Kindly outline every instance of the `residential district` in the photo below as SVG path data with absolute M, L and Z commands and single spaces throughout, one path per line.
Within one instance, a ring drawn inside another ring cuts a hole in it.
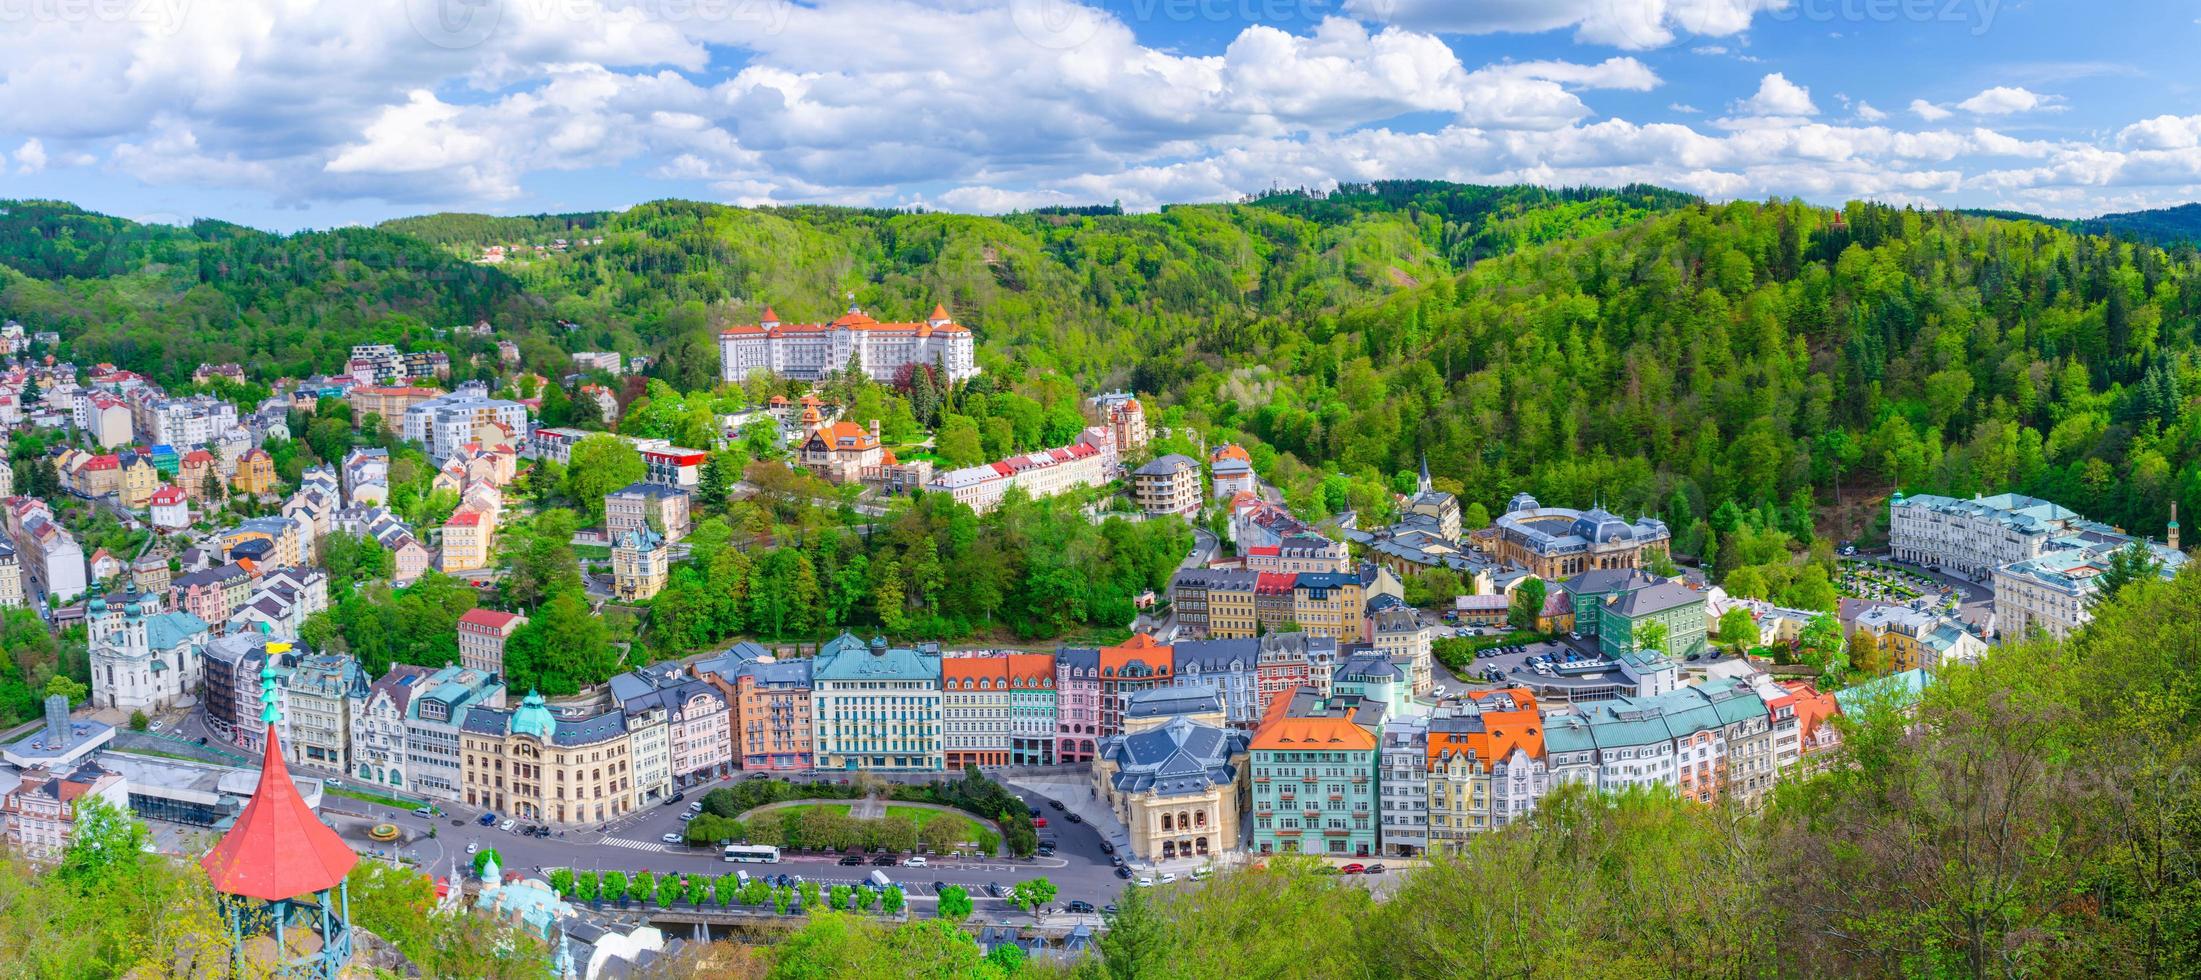
M 0 330 L 0 429 L 47 436 L 41 456 L 0 463 L 0 606 L 29 610 L 54 632 L 82 626 L 89 650 L 88 698 L 48 697 L 43 716 L 7 734 L 0 806 L 8 846 L 37 861 L 57 857 L 85 800 L 103 798 L 154 823 L 167 850 L 205 854 L 197 829 L 224 835 L 206 860 L 220 884 L 247 879 L 240 867 L 315 854 L 275 901 L 328 892 L 359 849 L 418 864 L 517 914 L 574 957 L 640 955 L 532 877 L 472 874 L 460 858 L 487 844 L 534 868 L 709 868 L 723 855 L 688 843 L 686 795 L 746 778 L 926 780 L 974 768 L 1008 785 L 1046 829 L 1047 806 L 1060 811 L 1034 862 L 960 848 L 934 854 L 932 890 L 1047 874 L 1097 901 L 1117 886 L 1298 852 L 1362 874 L 1508 826 L 1560 787 L 1664 787 L 1689 799 L 1751 806 L 1839 743 L 1836 715 L 1915 696 L 1942 663 L 1977 658 L 1994 637 L 2075 630 L 2115 555 L 2138 545 L 2166 577 L 2184 563 L 2175 519 L 2157 544 L 2031 497 L 1893 496 L 1881 564 L 1941 590 L 1800 611 L 1730 594 L 1673 562 L 1663 522 L 1517 496 L 1481 528 L 1423 467 L 1387 525 L 1361 528 L 1350 512 L 1302 521 L 1235 444 L 1155 455 L 1156 432 L 1135 393 L 1109 392 L 1085 400 L 1085 427 L 1067 445 L 946 471 L 888 448 L 877 420 L 851 419 L 813 390 L 720 421 L 726 443 L 764 421 L 786 446 L 785 462 L 873 499 L 940 493 L 983 513 L 1016 489 L 1033 498 L 1087 491 L 1115 497 L 1127 519 L 1195 521 L 1196 548 L 1118 644 L 963 649 L 849 634 L 778 649 L 745 640 L 692 659 L 641 664 L 568 697 L 507 688 L 504 651 L 528 612 L 479 607 L 457 620 L 455 661 L 368 673 L 352 655 L 310 648 L 301 627 L 331 603 L 318 549 L 337 530 L 380 542 L 397 585 L 437 570 L 489 586 L 510 483 L 600 431 L 536 425 L 542 398 L 499 398 L 480 382 L 447 386 L 448 355 L 363 344 L 337 375 L 275 380 L 270 397 L 246 408 L 209 393 L 173 396 L 130 370 L 60 361 L 61 338 Z M 827 324 L 781 323 L 774 313 L 721 334 L 722 376 L 822 381 L 845 369 L 882 382 L 923 364 L 956 381 L 976 375 L 971 333 L 939 307 L 920 322 L 884 323 L 856 309 Z M 711 446 L 627 437 L 648 475 L 603 500 L 613 579 L 597 603 L 641 603 L 662 590 Z M 411 527 L 392 510 L 390 452 L 362 447 L 283 482 L 270 453 L 324 399 L 338 399 L 424 452 L 457 504 L 438 527 Z M 1826 619 L 1892 655 L 1890 673 L 1841 691 L 1764 655 Z M 620 407 L 600 380 L 636 369 L 616 353 L 582 352 L 565 384 L 613 421 Z M 1465 594 L 1417 609 L 1402 583 L 1432 569 L 1458 576 Z M 125 555 L 79 543 L 91 521 L 143 531 L 141 548 Z M 772 855 L 830 878 L 837 856 Z M 202 365 L 195 381 L 244 381 L 238 365 Z M 310 901 L 324 935 L 339 951 L 345 926 Z

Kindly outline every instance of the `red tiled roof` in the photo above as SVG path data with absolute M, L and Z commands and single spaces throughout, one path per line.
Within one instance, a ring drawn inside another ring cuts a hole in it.
M 268 727 L 260 779 L 253 795 L 235 823 L 201 862 L 218 892 L 267 901 L 295 898 L 336 887 L 358 861 L 357 854 L 304 803 L 287 771 L 273 722 Z
M 459 624 L 483 627 L 495 631 L 501 631 L 521 617 L 517 614 L 481 608 L 477 608 L 468 611 L 458 619 Z

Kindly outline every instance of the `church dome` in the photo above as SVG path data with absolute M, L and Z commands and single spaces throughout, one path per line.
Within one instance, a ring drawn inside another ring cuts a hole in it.
M 1540 505 L 1536 498 L 1524 491 L 1513 496 L 1507 507 L 1508 513 L 1540 509 Z

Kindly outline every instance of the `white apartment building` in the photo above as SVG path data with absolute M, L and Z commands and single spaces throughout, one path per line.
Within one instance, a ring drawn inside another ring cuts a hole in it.
M 975 345 L 970 329 L 954 322 L 941 305 L 924 322 L 880 322 L 854 306 L 831 323 L 782 323 L 768 307 L 759 323 L 728 328 L 719 335 L 723 381 L 740 382 L 759 369 L 784 377 L 817 380 L 853 364 L 873 381 L 892 382 L 906 366 L 921 364 L 936 365 L 947 380 L 962 380 L 977 376 Z
M 500 426 L 511 431 L 511 444 L 523 444 L 530 434 L 528 408 L 521 403 L 491 398 L 485 388 L 475 384 L 469 384 L 450 394 L 417 403 L 406 410 L 402 422 L 402 435 L 405 439 L 422 443 L 433 458 L 440 461 L 456 453 L 461 446 L 480 440 L 482 430 L 491 426 Z
M 1077 441 L 1070 445 L 1009 458 L 993 463 L 953 470 L 938 474 L 927 486 L 928 492 L 943 493 L 983 514 L 997 505 L 1012 487 L 1020 488 L 1033 498 L 1042 498 L 1089 486 L 1105 486 L 1113 477 L 1117 459 L 1112 431 L 1103 425 L 1084 428 Z

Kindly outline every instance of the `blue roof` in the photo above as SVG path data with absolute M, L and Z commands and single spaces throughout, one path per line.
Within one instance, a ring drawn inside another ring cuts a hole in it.
M 177 611 L 146 617 L 148 644 L 154 649 L 171 649 L 191 640 L 194 636 L 203 641 L 210 626 L 197 616 L 187 612 Z
M 548 740 L 557 726 L 554 717 L 539 694 L 531 691 L 523 701 L 521 707 L 512 714 L 510 731 L 514 734 L 526 734 Z
M 1834 696 L 1838 709 L 1845 714 L 1857 712 L 1884 697 L 1889 698 L 1898 708 L 1906 708 L 1920 701 L 1924 690 L 1932 681 L 1932 676 L 1922 668 L 1914 668 L 1869 681 L 1835 692 Z
M 812 671 L 814 680 L 929 680 L 937 683 L 942 676 L 941 657 L 936 653 L 926 653 L 915 649 L 891 647 L 882 638 L 873 640 L 868 646 L 853 647 L 841 640 L 854 638 L 845 634 L 826 646 L 814 660 Z

